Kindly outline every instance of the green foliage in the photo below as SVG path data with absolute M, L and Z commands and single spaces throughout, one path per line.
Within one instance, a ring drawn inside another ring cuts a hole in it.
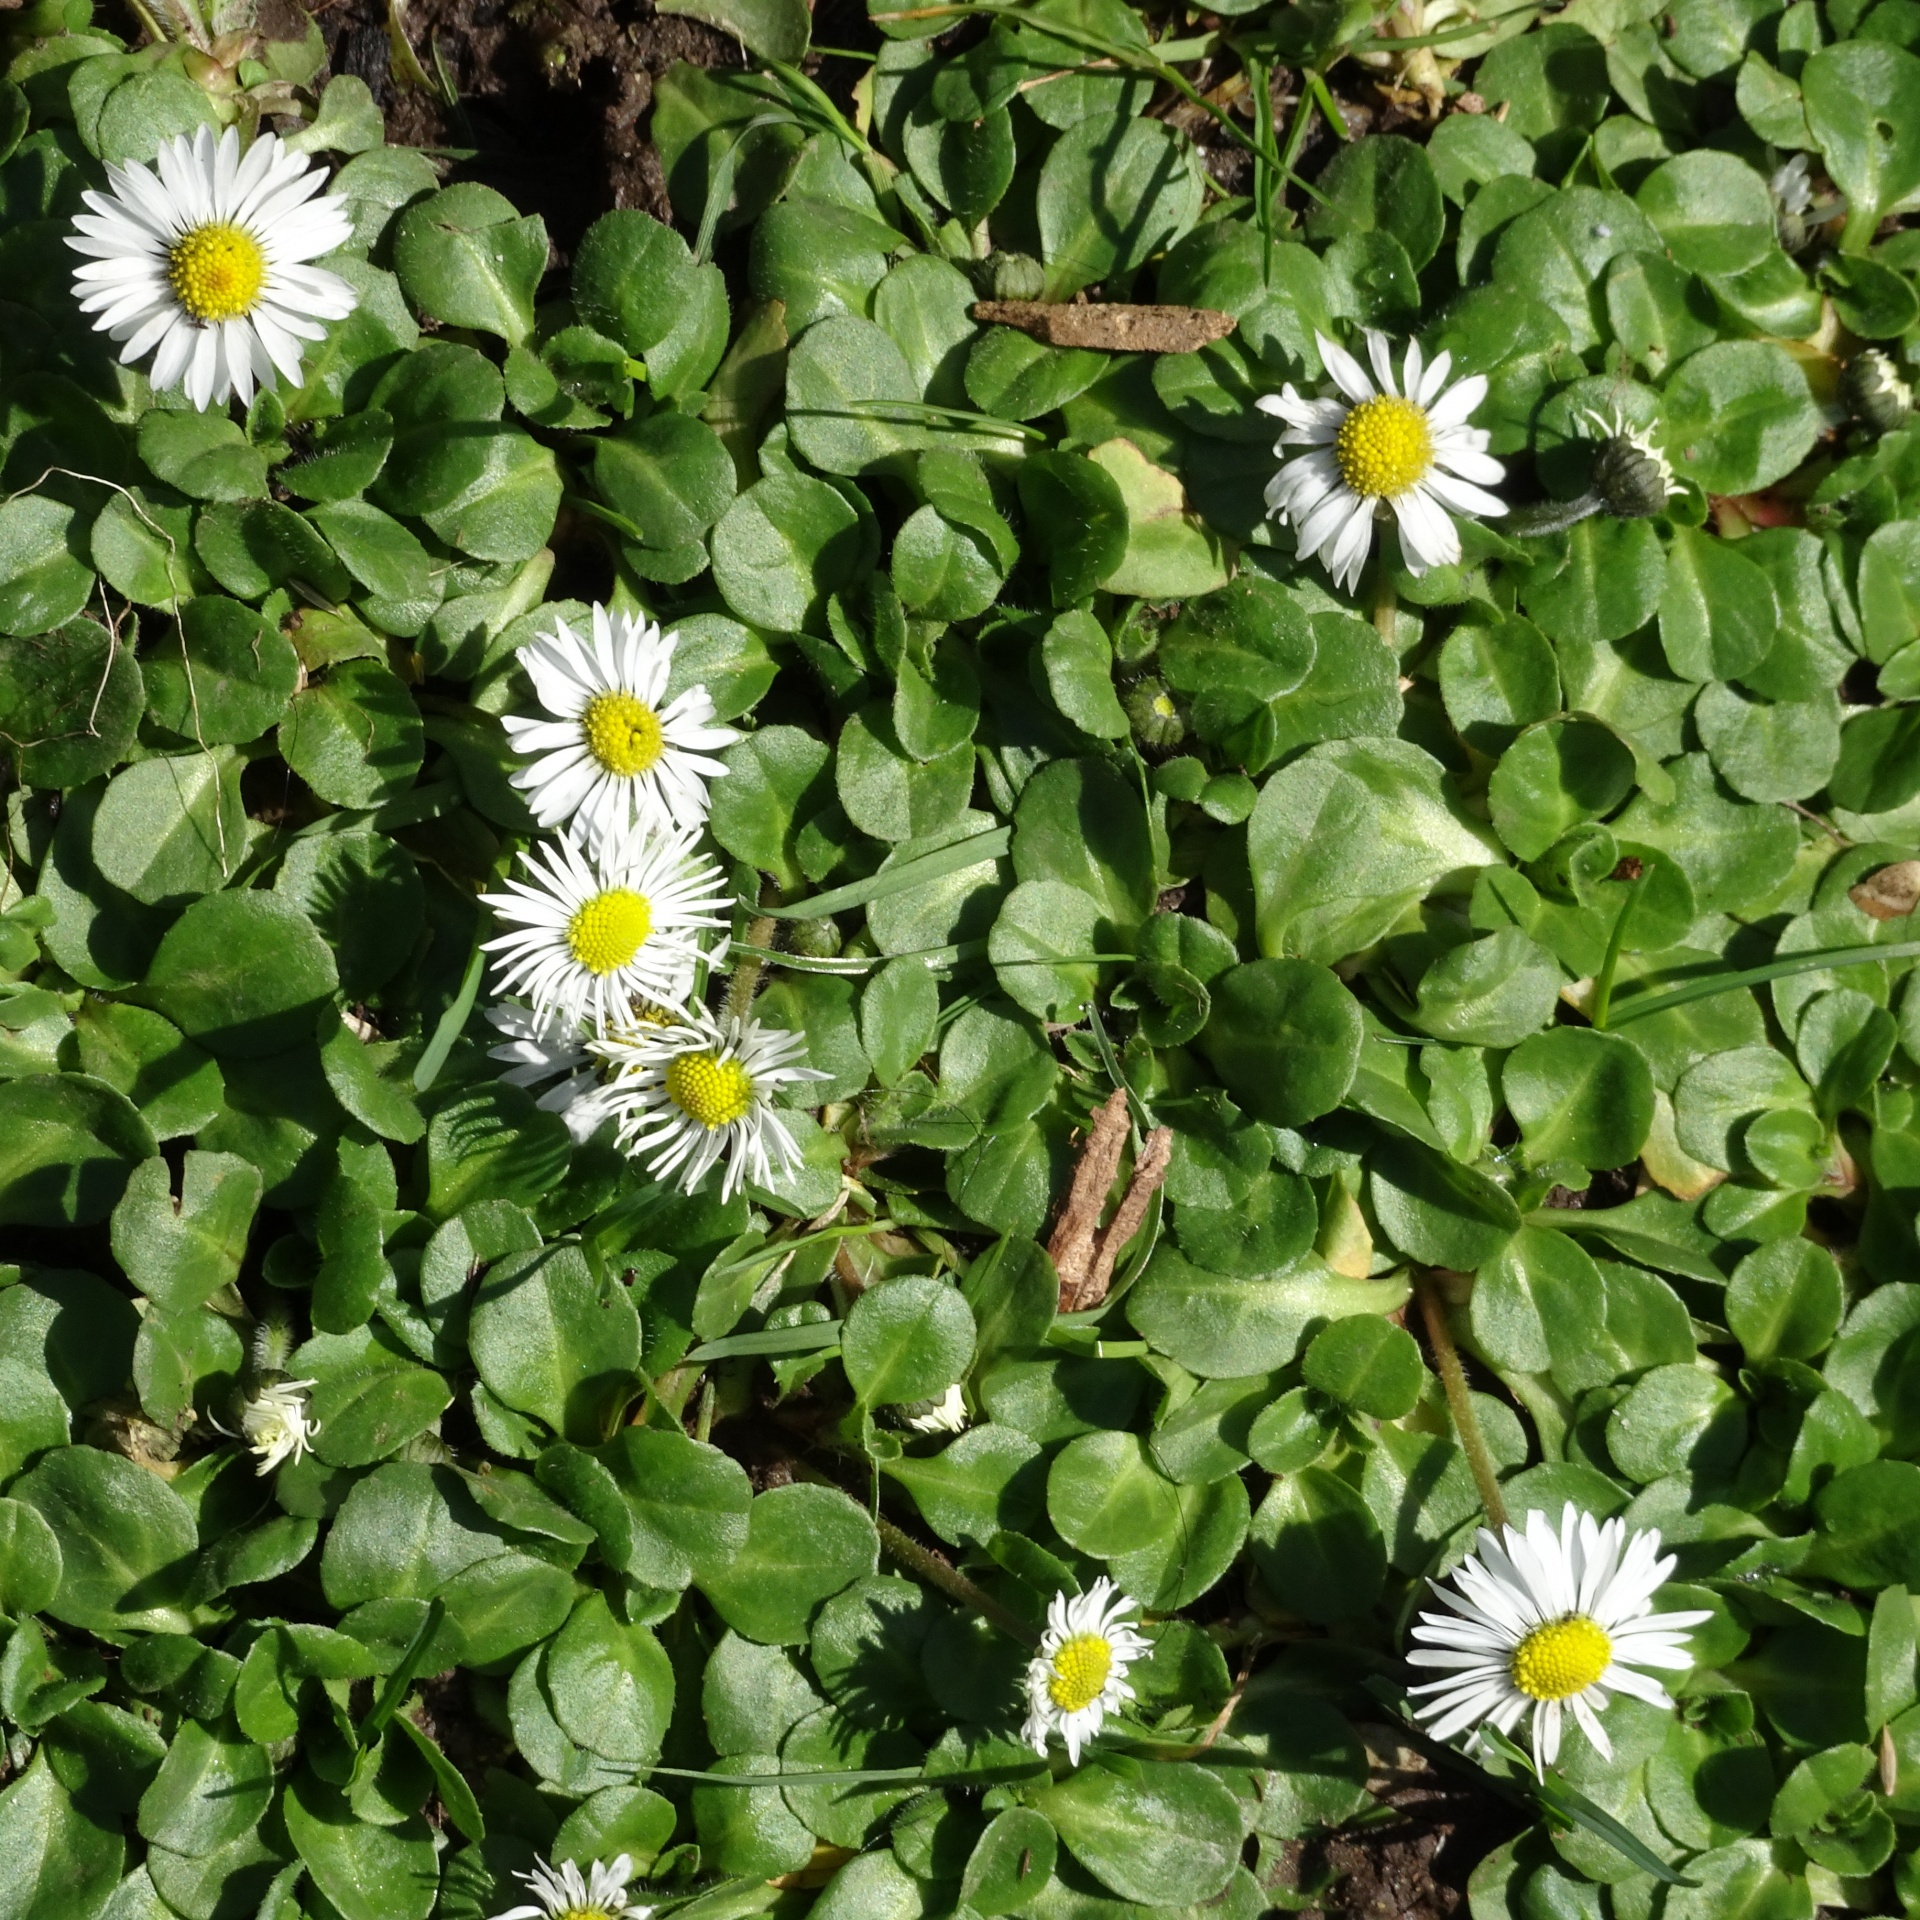
M 872 72 L 850 96 L 804 75 L 814 19 L 796 0 L 684 0 L 758 64 L 656 74 L 649 128 L 677 221 L 603 212 L 569 251 L 453 154 L 386 147 L 372 94 L 264 7 L 216 8 L 206 46 L 131 47 L 52 0 L 7 15 L 0 99 L 0 798 L 0 1734 L 0 1920 L 491 1920 L 535 1861 L 630 1859 L 634 1900 L 697 1918 L 1258 1914 L 1308 1903 L 1296 1843 L 1388 1819 L 1366 1788 L 1404 1680 L 1408 1616 L 1471 1546 L 1494 1480 L 1514 1518 L 1565 1505 L 1661 1531 L 1678 1564 L 1659 1604 L 1706 1610 L 1668 1709 L 1617 1696 L 1469 1890 L 1475 1920 L 1919 1913 L 1920 945 L 1920 439 L 1898 386 L 1920 369 L 1920 41 L 1911 6 L 1714 1 L 1457 15 L 1240 1 L 1178 24 L 1113 0 L 1026 0 L 982 18 L 874 7 Z M 670 684 L 737 728 L 703 824 L 739 909 L 706 943 L 698 990 L 789 1032 L 817 1076 L 782 1093 L 798 1159 L 739 1190 L 651 1175 L 606 1122 L 502 1071 L 481 993 L 494 894 L 537 829 L 504 721 L 535 711 L 523 650 L 582 600 L 676 632 Z M 269 114 L 336 169 L 357 308 L 241 416 L 159 392 L 74 310 L 65 237 L 83 194 L 175 134 Z M 1262 497 L 1292 446 L 1259 401 L 1324 391 L 1326 339 L 1366 359 L 1370 326 L 1473 379 L 1505 517 L 1458 514 L 1459 556 L 1429 566 L 1389 512 L 1345 587 Z M 1074 1761 L 1023 1741 L 1027 1664 L 1052 1602 L 1109 1579 L 1143 1622 L 1129 1699 Z M 1190 352 L 1061 345 L 975 315 L 980 299 L 1204 307 L 1230 330 Z M 1374 105 L 1377 79 L 1403 112 L 1390 132 L 1308 141 L 1323 89 Z M 270 1445 L 276 1393 L 314 1422 L 297 1451 Z

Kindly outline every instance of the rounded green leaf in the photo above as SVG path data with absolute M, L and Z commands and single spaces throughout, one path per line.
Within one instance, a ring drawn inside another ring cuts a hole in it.
M 935 1398 L 963 1376 L 974 1352 L 975 1330 L 972 1313 L 958 1290 L 929 1277 L 911 1275 L 867 1289 L 856 1300 L 844 1326 L 841 1355 L 850 1383 L 863 1406 L 882 1406 Z
M 1378 1315 L 1359 1315 L 1336 1321 L 1315 1336 L 1302 1361 L 1302 1377 L 1307 1385 L 1364 1414 L 1383 1419 L 1398 1419 L 1411 1412 L 1424 1386 L 1425 1372 L 1417 1345 L 1409 1333 Z
M 1367 1612 L 1381 1593 L 1386 1571 L 1386 1553 L 1377 1524 L 1361 1495 L 1329 1471 L 1311 1466 L 1276 1479 L 1254 1516 L 1248 1542 L 1251 1562 L 1277 1603 L 1310 1621 L 1325 1622 L 1355 1618 Z
M 1501 1081 L 1506 1101 L 1521 1129 L 1527 1159 L 1533 1166 L 1597 1169 L 1628 1165 L 1640 1152 L 1654 1121 L 1654 1086 L 1644 1054 L 1623 1038 L 1574 1027 L 1557 1027 L 1524 1040 L 1508 1058 Z
M 339 986 L 333 956 L 304 912 L 281 895 L 247 891 L 215 894 L 194 902 L 166 934 L 147 976 L 145 993 L 185 1034 L 220 1056 L 263 1057 L 310 1038 L 317 1012 Z
M 702 1571 L 695 1581 L 726 1623 L 748 1639 L 777 1644 L 797 1644 L 806 1640 L 810 1618 L 820 1602 L 878 1566 L 878 1535 L 866 1513 L 836 1488 L 792 1483 L 757 1495 L 751 1505 L 746 1543 L 727 1565 Z

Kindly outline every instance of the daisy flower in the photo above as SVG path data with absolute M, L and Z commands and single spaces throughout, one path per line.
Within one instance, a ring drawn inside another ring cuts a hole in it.
M 313 1437 L 321 1431 L 320 1423 L 309 1419 L 307 1390 L 317 1383 L 312 1379 L 279 1381 L 264 1386 L 240 1411 L 241 1435 L 259 1460 L 257 1475 L 265 1476 L 286 1461 L 298 1462 L 310 1448 Z
M 667 702 L 666 691 L 678 636 L 643 618 L 593 606 L 591 642 L 578 635 L 556 614 L 553 632 L 536 637 L 518 656 L 549 719 L 505 717 L 502 723 L 516 752 L 539 756 L 512 776 L 544 828 L 568 823 L 592 847 L 633 826 L 663 832 L 700 826 L 708 813 L 708 781 L 728 771 L 711 753 L 740 739 L 737 729 L 713 723 L 714 705 L 706 687 L 695 685 Z
M 123 343 L 120 358 L 129 365 L 153 354 L 150 379 L 155 390 L 183 389 L 198 410 L 274 387 L 276 372 L 296 387 L 301 381 L 302 341 L 315 341 L 356 306 L 357 294 L 342 277 L 308 263 L 346 244 L 352 219 L 341 197 L 321 192 L 327 174 L 265 133 L 242 154 L 236 129 L 216 135 L 205 127 L 162 143 L 153 170 L 140 163 L 107 166 L 110 193 L 87 192 L 67 245 L 88 259 L 74 274 L 74 290 L 95 328 Z
M 967 1410 L 960 1386 L 956 1383 L 950 1386 L 940 1398 L 909 1403 L 899 1408 L 907 1428 L 917 1433 L 944 1433 L 957 1434 L 964 1431 L 969 1424 Z
M 643 1025 L 597 1038 L 591 1048 L 611 1069 L 609 1099 L 619 1119 L 619 1143 L 658 1179 L 678 1173 L 682 1190 L 690 1194 L 716 1162 L 727 1161 L 720 1196 L 728 1200 L 747 1181 L 763 1187 L 799 1164 L 800 1152 L 772 1103 L 785 1085 L 830 1077 L 793 1061 L 806 1047 L 803 1036 L 759 1024 L 751 1015 L 720 1020 L 697 1006 L 668 1026 Z
M 485 1019 L 503 1036 L 502 1043 L 489 1049 L 489 1058 L 505 1063 L 507 1068 L 499 1077 L 508 1084 L 525 1088 L 546 1087 L 536 1098 L 536 1106 L 561 1116 L 576 1144 L 588 1140 L 610 1109 L 594 1061 L 585 1048 L 585 1033 L 578 1023 L 554 1015 L 542 1020 L 518 1003 L 505 1002 L 486 1010 Z
M 610 1863 L 592 1862 L 585 1873 L 572 1861 L 559 1864 L 539 1863 L 530 1871 L 515 1873 L 536 1896 L 535 1901 L 508 1909 L 495 1920 L 650 1920 L 653 1907 L 627 1901 L 624 1895 L 634 1870 L 630 1855 L 622 1853 Z
M 1071 1597 L 1058 1592 L 1049 1606 L 1047 1629 L 1025 1677 L 1030 1709 L 1021 1736 L 1044 1758 L 1050 1734 L 1058 1734 L 1067 1746 L 1070 1763 L 1077 1766 L 1081 1747 L 1099 1733 L 1107 1715 L 1135 1695 L 1125 1676 L 1131 1664 L 1148 1651 L 1148 1643 L 1126 1618 L 1136 1605 L 1102 1575 L 1083 1596 Z
M 731 899 L 713 861 L 694 855 L 694 835 L 625 837 L 592 859 L 570 840 L 546 842 L 520 854 L 531 880 L 508 879 L 505 893 L 481 896 L 508 930 L 483 944 L 497 956 L 499 992 L 525 992 L 536 1020 L 594 1024 L 600 1030 L 626 1016 L 633 999 L 678 1002 L 690 992 L 698 930 L 726 926 Z
M 1294 526 L 1301 560 L 1319 554 L 1336 584 L 1351 591 L 1368 557 L 1375 521 L 1390 512 L 1398 522 L 1403 560 L 1413 575 L 1460 560 L 1462 548 L 1452 514 L 1496 516 L 1506 512 L 1502 501 L 1482 489 L 1503 479 L 1505 470 L 1485 452 L 1489 435 L 1465 423 L 1487 393 L 1487 380 L 1478 374 L 1447 386 L 1451 355 L 1443 352 L 1428 367 L 1416 342 L 1408 343 L 1400 385 L 1396 385 L 1386 336 L 1368 329 L 1368 348 L 1378 387 L 1352 356 L 1323 336 L 1316 335 L 1320 355 L 1342 398 L 1305 399 L 1290 385 L 1256 404 L 1288 423 L 1275 454 L 1297 445 L 1313 449 L 1284 464 L 1265 491 L 1268 513 Z
M 1628 1532 L 1619 1518 L 1598 1523 L 1568 1503 L 1557 1534 L 1545 1513 L 1530 1511 L 1523 1530 L 1508 1525 L 1503 1539 L 1482 1528 L 1477 1556 L 1470 1555 L 1453 1575 L 1456 1591 L 1434 1583 L 1434 1592 L 1450 1611 L 1424 1611 L 1414 1625 L 1411 1664 L 1445 1671 L 1445 1677 L 1409 1690 L 1427 1698 L 1415 1711 L 1441 1741 L 1487 1720 L 1507 1736 L 1530 1713 L 1535 1764 L 1544 1770 L 1558 1755 L 1564 1712 L 1569 1710 L 1597 1751 L 1611 1758 L 1610 1744 L 1597 1716 L 1613 1690 L 1664 1708 L 1673 1704 L 1663 1686 L 1638 1668 L 1687 1669 L 1686 1629 L 1712 1618 L 1707 1611 L 1652 1612 L 1652 1598 L 1675 1567 L 1674 1556 L 1659 1557 L 1658 1531 Z

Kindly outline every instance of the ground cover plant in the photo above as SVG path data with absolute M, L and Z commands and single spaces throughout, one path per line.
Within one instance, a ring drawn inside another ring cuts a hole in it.
M 7 807 L 0 985 L 0 1920 L 969 1917 L 1455 1911 L 1447 1887 L 1387 1885 L 1421 1792 L 1448 1795 L 1454 1887 L 1477 1920 L 1786 1920 L 1920 1912 L 1920 1117 L 1920 442 L 1907 385 L 1920 351 L 1920 17 L 1906 0 L 1577 0 L 1565 10 L 1304 3 L 1185 15 L 1091 0 L 879 6 L 822 50 L 800 0 L 700 0 L 744 61 L 660 73 L 647 126 L 670 205 L 581 218 L 562 257 L 468 147 L 388 145 L 376 96 L 294 9 L 40 1 L 0 20 L 0 729 Z M 446 50 L 392 9 L 391 72 L 458 109 Z

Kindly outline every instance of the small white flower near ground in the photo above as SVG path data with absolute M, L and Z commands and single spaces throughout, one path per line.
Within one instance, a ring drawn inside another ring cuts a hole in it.
M 690 993 L 700 930 L 724 927 L 732 900 L 716 864 L 695 852 L 695 835 L 625 837 L 591 857 L 567 839 L 544 842 L 519 856 L 531 880 L 508 879 L 504 893 L 481 896 L 506 930 L 483 945 L 496 959 L 498 992 L 526 994 L 536 1018 L 588 1022 L 602 1030 L 626 1017 L 634 1000 L 679 1003 Z
M 310 1448 L 312 1440 L 321 1430 L 320 1423 L 310 1419 L 308 1390 L 317 1383 L 312 1379 L 279 1381 L 262 1387 L 243 1407 L 240 1415 L 242 1436 L 258 1459 L 257 1475 L 265 1476 L 287 1461 L 298 1462 Z
M 620 1145 L 659 1179 L 675 1175 L 690 1194 L 714 1164 L 726 1161 L 721 1198 L 730 1198 L 746 1180 L 763 1187 L 799 1163 L 799 1150 L 773 1103 L 782 1087 L 829 1076 L 794 1062 L 805 1051 L 804 1037 L 738 1015 L 722 1020 L 697 1007 L 668 1025 L 641 1024 L 597 1037 L 591 1048 L 609 1069 L 609 1099 L 618 1117 Z
M 1082 1596 L 1056 1595 L 1049 1608 L 1047 1629 L 1026 1674 L 1029 1712 L 1022 1731 L 1025 1740 L 1044 1757 L 1050 1736 L 1057 1735 L 1066 1745 L 1071 1764 L 1078 1765 L 1081 1748 L 1100 1732 L 1107 1716 L 1135 1695 L 1125 1676 L 1131 1664 L 1148 1651 L 1148 1643 L 1127 1618 L 1137 1606 L 1102 1575 Z
M 1557 1759 L 1565 1714 L 1570 1713 L 1599 1753 L 1611 1757 L 1610 1744 L 1597 1716 L 1616 1691 L 1664 1708 L 1673 1704 L 1664 1687 L 1639 1668 L 1685 1671 L 1691 1664 L 1686 1630 L 1713 1617 L 1707 1611 L 1654 1612 L 1651 1602 L 1676 1565 L 1674 1556 L 1660 1557 L 1658 1531 L 1628 1533 L 1621 1519 L 1598 1522 L 1568 1503 L 1557 1532 L 1544 1512 L 1530 1511 L 1523 1528 L 1481 1529 L 1477 1548 L 1444 1584 L 1432 1588 L 1447 1610 L 1423 1612 L 1413 1627 L 1412 1665 L 1444 1671 L 1446 1677 L 1410 1688 L 1433 1737 L 1442 1741 L 1488 1721 L 1506 1736 L 1531 1714 L 1534 1761 L 1542 1769 Z
M 552 631 L 539 636 L 517 655 L 548 718 L 505 717 L 502 723 L 516 752 L 537 757 L 512 776 L 543 828 L 565 827 L 593 849 L 636 827 L 664 833 L 699 829 L 708 815 L 708 783 L 728 770 L 713 754 L 742 737 L 735 728 L 714 723 L 713 699 L 702 684 L 666 699 L 677 638 L 646 618 L 593 606 L 591 638 L 581 636 L 555 614 Z
M 1377 385 L 1349 353 L 1322 335 L 1315 335 L 1321 358 L 1342 397 L 1303 398 L 1289 382 L 1280 394 L 1263 396 L 1256 404 L 1288 425 L 1275 450 L 1282 457 L 1294 445 L 1312 449 L 1284 464 L 1266 489 L 1267 512 L 1293 526 L 1301 560 L 1319 555 L 1336 585 L 1351 592 L 1368 558 L 1376 521 L 1389 512 L 1398 523 L 1402 558 L 1413 575 L 1460 560 L 1462 549 L 1454 515 L 1499 516 L 1507 509 L 1487 488 L 1504 479 L 1504 468 L 1486 453 L 1489 435 L 1466 424 L 1487 393 L 1487 380 L 1479 374 L 1447 385 L 1452 356 L 1443 352 L 1428 366 L 1417 343 L 1409 342 L 1397 383 L 1386 336 L 1369 329 L 1366 336 Z
M 535 1901 L 506 1910 L 494 1920 L 650 1920 L 654 1908 L 626 1900 L 626 1890 L 634 1869 L 630 1856 L 622 1853 L 610 1863 L 592 1862 L 584 1873 L 576 1863 L 538 1863 L 532 1870 L 516 1874 L 535 1895 Z
M 301 382 L 302 343 L 324 339 L 327 322 L 344 318 L 358 304 L 354 288 L 337 274 L 308 264 L 344 245 L 352 233 L 351 215 L 341 197 L 321 192 L 328 175 L 266 133 L 242 152 L 237 131 L 204 129 L 163 142 L 152 169 L 138 162 L 107 166 L 110 193 L 87 192 L 67 245 L 88 259 L 74 274 L 74 290 L 94 327 L 122 344 L 121 360 L 131 365 L 153 355 L 149 377 L 156 390 L 182 389 L 199 410 L 274 387 L 277 374 L 296 387 Z

